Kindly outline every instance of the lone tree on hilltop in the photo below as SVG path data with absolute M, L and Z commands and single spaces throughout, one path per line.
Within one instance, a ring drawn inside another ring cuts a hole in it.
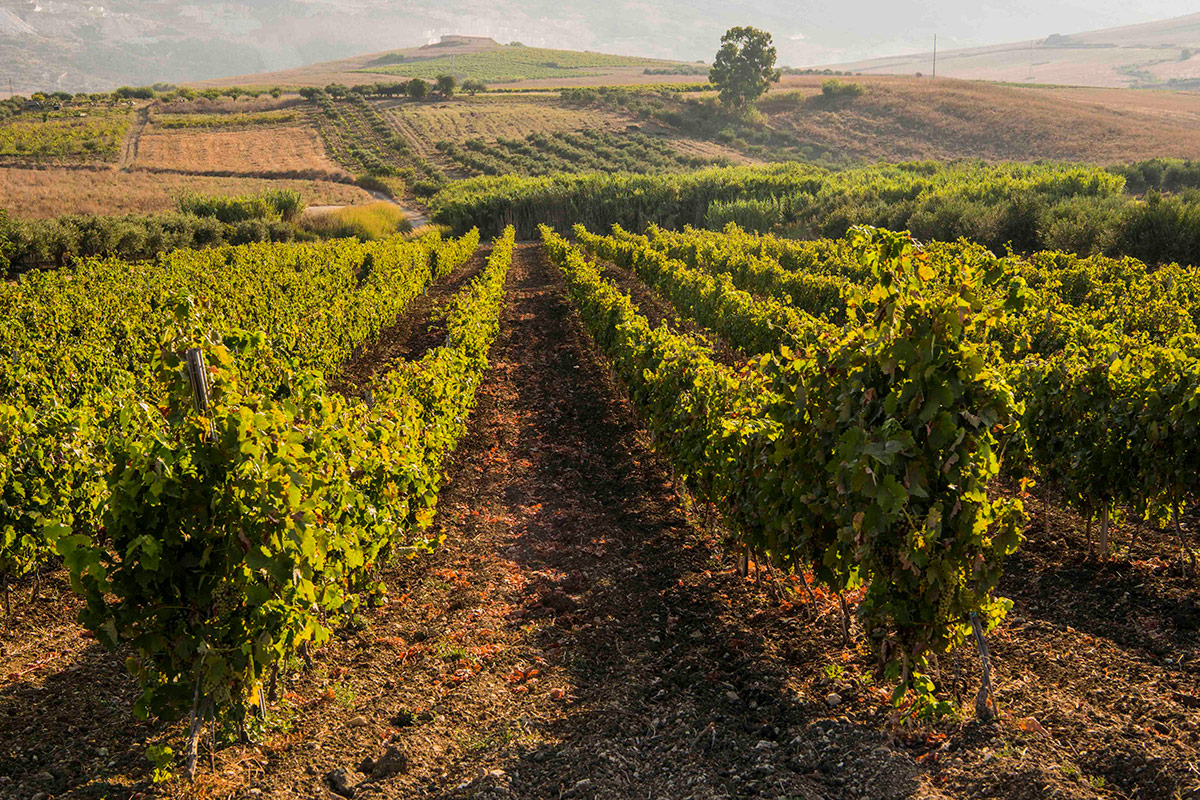
M 710 81 L 718 87 L 720 102 L 733 109 L 742 110 L 766 92 L 770 83 L 780 81 L 780 71 L 775 68 L 777 53 L 769 33 L 749 26 L 740 26 L 729 29 L 721 39 L 722 45 L 715 58 L 710 73 Z

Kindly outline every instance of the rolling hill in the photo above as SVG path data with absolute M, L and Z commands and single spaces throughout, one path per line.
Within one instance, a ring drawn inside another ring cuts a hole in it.
M 1199 13 L 1156 22 L 1068 35 L 1055 34 L 1043 39 L 985 47 L 938 52 L 937 75 L 965 79 L 1081 86 L 1200 89 L 1200 17 Z M 930 74 L 934 55 L 928 51 L 918 53 L 831 65 L 836 69 L 872 74 Z
M 322 86 L 337 82 L 351 85 L 420 77 L 431 80 L 441 74 L 453 74 L 460 79 L 472 77 L 494 84 L 524 87 L 552 86 L 556 87 L 596 83 L 611 84 L 707 80 L 707 68 L 701 65 L 640 57 L 526 46 L 519 43 L 502 44 L 487 36 L 444 35 L 436 42 L 422 46 L 366 54 L 279 71 L 192 82 L 194 86 L 277 85 L 291 87 Z

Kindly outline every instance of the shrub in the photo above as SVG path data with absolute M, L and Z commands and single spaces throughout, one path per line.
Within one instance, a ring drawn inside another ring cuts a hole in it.
M 229 224 L 255 219 L 281 219 L 290 221 L 298 217 L 303 208 L 303 201 L 299 193 L 293 190 L 267 190 L 256 195 L 224 196 L 212 196 L 193 194 L 183 194 L 177 201 L 178 208 L 182 213 L 205 217 L 212 217 Z
M 461 85 L 462 90 L 472 95 L 481 92 L 487 92 L 487 85 L 481 80 L 473 78 L 466 78 Z
M 854 98 L 862 95 L 864 91 L 863 85 L 856 83 L 844 83 L 837 79 L 830 79 L 822 82 L 822 96 L 828 99 Z

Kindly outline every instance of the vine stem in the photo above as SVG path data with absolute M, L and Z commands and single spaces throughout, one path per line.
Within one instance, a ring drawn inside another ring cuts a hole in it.
M 4 599 L 6 617 L 11 617 L 12 614 L 11 605 L 9 583 L 9 575 L 6 570 L 0 580 L 2 584 Z
M 814 620 L 819 616 L 819 611 L 816 598 L 802 569 L 800 572 L 800 581 L 805 591 Z
M 196 683 L 193 702 L 190 717 L 189 736 L 187 750 L 186 770 L 189 780 L 194 777 L 198 755 L 198 739 L 202 730 L 208 702 L 208 697 L 204 701 L 205 709 L 201 709 L 201 681 L 198 676 Z
M 972 612 L 970 616 L 973 630 L 980 658 L 982 670 L 982 684 L 975 703 L 977 716 L 983 720 L 989 719 L 994 712 L 998 718 L 999 712 L 994 696 L 990 668 L 990 657 L 989 650 L 982 626 L 976 613 Z M 987 706 L 990 699 L 991 709 Z
M 849 627 L 849 609 L 843 593 L 839 590 L 837 593 L 841 610 L 841 617 L 843 633 L 843 641 L 844 647 L 849 648 L 851 643 Z
M 1172 499 L 1172 515 L 1174 528 L 1181 547 L 1188 558 L 1191 567 L 1192 575 L 1195 576 L 1197 571 L 1195 555 L 1187 546 L 1180 522 L 1179 503 L 1177 498 Z
M 1102 512 L 1100 526 L 1099 560 L 1106 561 L 1109 553 L 1109 534 L 1110 508 L 1106 505 Z

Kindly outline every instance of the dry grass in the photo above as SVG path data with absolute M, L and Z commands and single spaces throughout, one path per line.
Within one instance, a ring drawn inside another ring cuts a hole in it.
M 185 192 L 209 195 L 249 194 L 268 189 L 294 189 L 301 192 L 306 204 L 346 205 L 372 202 L 369 193 L 353 185 L 317 180 L 273 180 L 238 177 L 219 177 L 143 172 L 122 172 L 114 170 L 34 169 L 1 168 L 0 173 L 0 206 L 21 217 L 47 218 L 64 214 L 114 214 L 162 212 L 174 209 L 176 197 Z
M 411 231 L 412 227 L 402 209 L 393 203 L 381 201 L 366 205 L 327 209 L 314 209 L 302 219 L 302 227 L 328 238 L 344 238 L 353 237 L 368 241 L 387 238 L 396 234 Z
M 160 130 L 151 125 L 141 137 L 134 166 L 139 169 L 168 170 L 200 174 L 238 174 L 250 176 L 285 173 L 308 173 L 334 176 L 346 174 L 344 170 L 328 157 L 317 133 L 311 129 L 295 126 L 260 128 L 248 130 Z
M 790 111 L 770 114 L 771 126 L 793 134 L 799 140 L 857 160 L 884 160 L 978 158 L 989 160 L 1067 160 L 1109 164 L 1155 157 L 1200 158 L 1200 127 L 1184 108 L 1200 114 L 1200 96 L 1177 99 L 1175 103 L 1146 104 L 1131 96 L 1121 103 L 1122 97 L 1137 90 L 1112 90 L 1109 102 L 1097 102 L 1095 94 L 1074 95 L 1080 90 L 1029 89 L 947 79 L 935 82 L 913 78 L 853 78 L 867 88 L 861 97 L 830 104 L 813 99 Z M 786 77 L 782 89 L 818 94 L 821 77 Z
M 427 146 L 441 140 L 459 143 L 472 138 L 491 140 L 501 137 L 522 138 L 534 133 L 550 133 L 588 128 L 609 129 L 623 129 L 634 122 L 631 118 L 603 110 L 565 108 L 543 98 L 478 97 L 433 104 L 389 104 L 388 112 L 403 123 L 404 128 L 423 140 Z

